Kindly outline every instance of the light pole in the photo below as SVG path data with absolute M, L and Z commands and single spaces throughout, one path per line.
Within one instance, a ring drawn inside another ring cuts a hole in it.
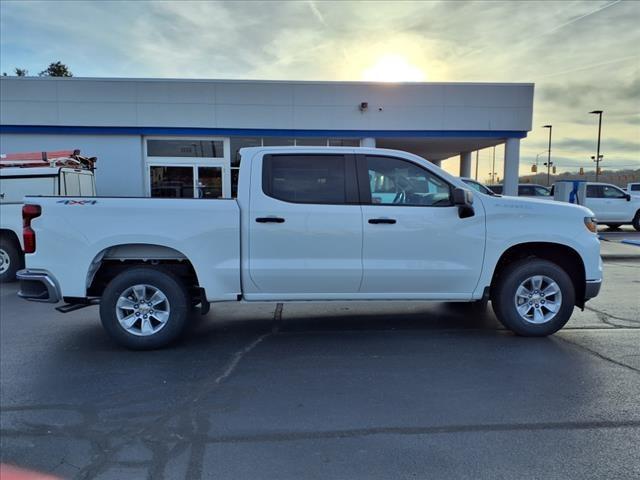
M 603 111 L 601 110 L 595 110 L 588 113 L 592 114 L 596 114 L 599 116 L 598 127 L 597 150 L 595 159 L 596 163 L 596 182 L 598 181 L 599 173 L 599 164 L 601 159 L 600 152 L 601 130 L 602 121 L 602 117 Z
M 549 129 L 548 150 L 547 149 L 548 158 L 547 162 L 543 165 L 547 166 L 547 186 L 551 185 L 550 184 L 550 172 L 552 163 L 550 159 L 551 151 L 552 126 L 553 125 L 544 125 L 543 128 L 547 128 Z

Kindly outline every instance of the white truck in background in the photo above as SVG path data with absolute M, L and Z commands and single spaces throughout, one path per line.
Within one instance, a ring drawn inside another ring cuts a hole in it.
M 636 231 L 640 231 L 640 197 L 631 194 L 614 185 L 600 182 L 588 182 L 576 180 L 562 180 L 556 182 L 551 190 L 554 200 L 578 204 L 587 207 L 593 212 L 598 223 L 614 228 L 624 225 L 632 225 Z
M 640 182 L 631 182 L 633 183 L 628 183 L 626 188 L 625 191 L 630 194 L 634 196 L 640 196 Z
M 598 294 L 602 279 L 600 247 L 592 212 L 582 206 L 472 193 L 465 183 L 418 156 L 406 152 L 371 148 L 320 147 L 256 147 L 242 149 L 237 199 L 89 198 L 27 197 L 23 211 L 25 235 L 33 240 L 26 257 L 27 268 L 19 272 L 21 298 L 47 302 L 67 302 L 57 309 L 63 312 L 99 303 L 102 325 L 117 343 L 133 349 L 159 348 L 177 339 L 186 326 L 189 310 L 199 304 L 205 313 L 211 303 L 244 301 L 421 300 L 456 302 L 480 302 L 490 299 L 499 321 L 519 335 L 548 336 L 564 326 L 575 308 Z
M 3 154 L 0 158 L 0 282 L 8 282 L 16 280 L 16 272 L 24 266 L 24 255 L 22 215 L 23 198 L 27 195 L 60 196 L 68 195 L 75 197 L 96 195 L 94 172 L 95 160 L 80 156 L 80 151 L 39 152 L 12 154 Z

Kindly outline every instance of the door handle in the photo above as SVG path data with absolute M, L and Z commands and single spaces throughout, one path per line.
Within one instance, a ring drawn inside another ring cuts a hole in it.
M 254 220 L 258 223 L 284 223 L 285 219 L 284 218 L 276 217 L 258 217 Z
M 374 218 L 368 220 L 368 223 L 373 224 L 395 224 L 396 220 L 395 219 L 383 218 Z

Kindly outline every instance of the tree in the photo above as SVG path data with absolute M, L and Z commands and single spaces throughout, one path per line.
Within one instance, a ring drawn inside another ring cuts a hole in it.
M 28 76 L 28 70 L 19 68 L 16 67 L 14 70 L 17 77 L 24 77 Z
M 50 64 L 47 69 L 40 72 L 38 76 L 63 77 L 72 77 L 73 75 L 68 66 L 58 61 Z

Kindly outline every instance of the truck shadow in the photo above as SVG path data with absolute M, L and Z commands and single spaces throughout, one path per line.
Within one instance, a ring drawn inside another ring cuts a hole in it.
M 269 331 L 281 333 L 314 333 L 331 332 L 411 330 L 417 332 L 427 332 L 466 330 L 482 330 L 489 331 L 504 330 L 497 320 L 490 305 L 480 306 L 463 303 L 403 302 L 338 302 L 324 303 L 306 302 L 304 303 L 284 303 L 280 312 L 276 304 L 213 305 L 211 312 L 205 316 L 194 314 L 191 318 L 192 323 L 183 341 L 187 343 L 200 343 L 214 340 L 220 334 L 262 334 Z

